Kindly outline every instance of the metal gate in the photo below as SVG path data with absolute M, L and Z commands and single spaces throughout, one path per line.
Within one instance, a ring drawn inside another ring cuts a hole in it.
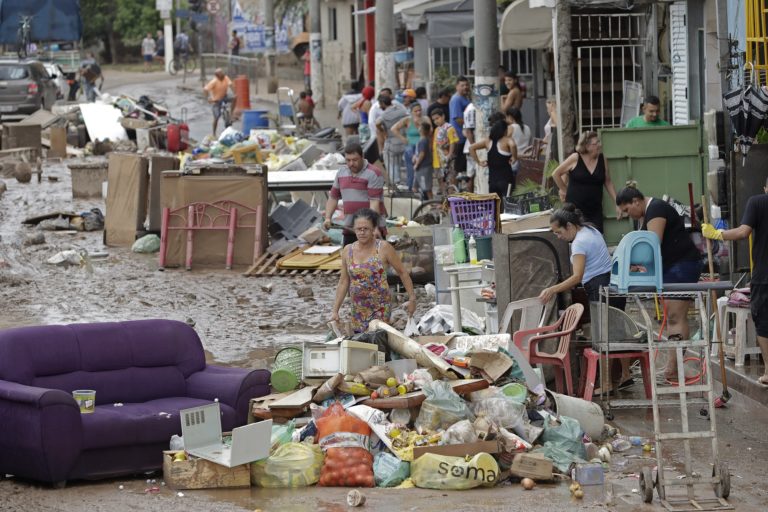
M 624 81 L 642 82 L 642 67 L 643 45 L 617 45 L 615 46 L 585 46 L 577 49 L 577 100 L 579 133 L 589 130 L 596 131 L 601 128 L 620 127 L 623 99 Z
M 623 100 L 623 90 L 625 81 L 643 83 L 643 59 L 648 17 L 646 12 L 622 13 L 604 13 L 574 14 L 572 18 L 572 41 L 576 51 L 577 90 L 576 101 L 579 112 L 577 119 L 579 132 L 603 128 L 620 126 Z

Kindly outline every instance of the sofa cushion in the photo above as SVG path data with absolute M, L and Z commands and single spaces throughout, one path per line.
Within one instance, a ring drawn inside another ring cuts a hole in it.
M 144 403 L 127 403 L 117 407 L 111 404 L 97 406 L 94 413 L 81 415 L 83 427 L 83 450 L 168 442 L 173 434 L 181 435 L 180 410 L 210 404 L 210 401 L 183 397 L 174 397 L 148 401 Z M 229 406 L 220 402 L 222 416 L 221 421 L 223 431 L 230 431 L 235 425 L 235 410 Z

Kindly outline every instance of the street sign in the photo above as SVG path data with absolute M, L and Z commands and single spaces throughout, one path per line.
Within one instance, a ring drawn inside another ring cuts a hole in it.
M 168 11 L 172 10 L 173 6 L 172 4 L 172 0 L 156 0 L 156 9 L 160 11 Z
M 190 13 L 190 19 L 198 23 L 208 23 L 209 19 L 209 18 L 208 14 L 200 13 Z
M 208 13 L 213 14 L 217 14 L 221 9 L 221 4 L 220 0 L 208 0 L 206 4 L 206 8 Z

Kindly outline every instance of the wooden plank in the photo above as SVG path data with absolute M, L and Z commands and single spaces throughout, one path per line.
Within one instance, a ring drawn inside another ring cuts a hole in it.
M 422 391 L 417 391 L 396 397 L 373 399 L 369 399 L 362 402 L 362 404 L 379 409 L 401 409 L 415 407 L 419 406 L 426 398 Z M 475 379 L 467 380 L 463 379 L 461 380 L 449 381 L 449 383 L 457 394 L 464 394 L 488 388 L 490 384 L 484 379 Z
M 250 276 L 254 274 L 256 270 L 269 256 L 269 254 L 265 253 L 256 261 L 254 263 L 244 274 L 246 276 Z
M 318 386 L 307 386 L 292 393 L 288 396 L 272 403 L 269 408 L 271 409 L 290 408 L 295 408 L 306 407 L 310 403 Z

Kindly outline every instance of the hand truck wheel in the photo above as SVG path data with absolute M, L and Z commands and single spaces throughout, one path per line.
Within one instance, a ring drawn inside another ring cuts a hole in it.
M 653 490 L 654 484 L 653 480 L 652 469 L 646 466 L 642 468 L 640 475 L 639 486 L 640 484 L 641 495 L 645 503 L 651 503 L 653 499 Z
M 727 499 L 730 494 L 730 474 L 727 462 L 722 462 L 713 467 L 713 476 L 719 476 L 719 483 L 715 484 L 714 488 L 716 496 L 720 498 Z

